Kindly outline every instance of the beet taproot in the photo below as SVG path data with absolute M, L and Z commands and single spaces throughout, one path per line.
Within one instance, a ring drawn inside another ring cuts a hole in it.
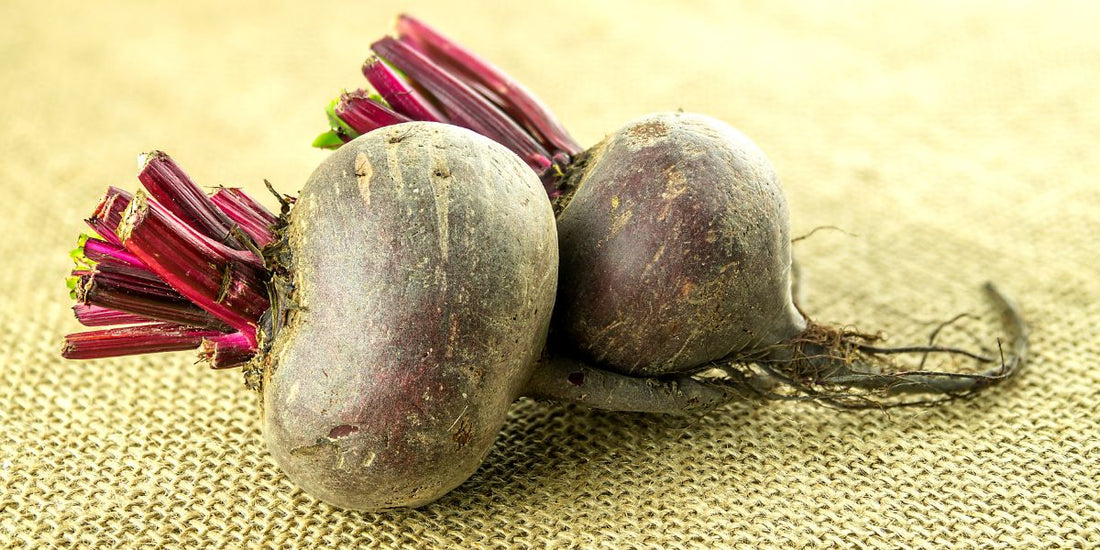
M 674 113 L 648 116 L 627 124 L 591 150 L 574 194 L 558 218 L 562 265 L 555 326 L 562 336 L 596 362 L 624 373 L 649 376 L 690 369 L 737 352 L 773 344 L 800 332 L 806 325 L 791 299 L 789 211 L 775 170 L 762 151 L 749 139 L 725 123 L 701 115 Z
M 553 214 L 534 174 L 506 149 L 467 130 L 440 124 L 416 123 L 390 127 L 361 137 L 325 160 L 305 185 L 292 211 L 286 236 L 292 259 L 293 309 L 272 342 L 264 384 L 264 424 L 269 450 L 289 477 L 313 495 L 343 507 L 366 509 L 420 505 L 436 499 L 468 478 L 486 455 L 513 400 L 519 395 L 544 344 L 556 285 L 557 251 Z

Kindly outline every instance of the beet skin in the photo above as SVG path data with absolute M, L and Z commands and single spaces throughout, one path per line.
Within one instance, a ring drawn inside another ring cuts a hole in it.
M 573 196 L 558 218 L 562 266 L 555 326 L 583 354 L 610 370 L 637 375 L 654 375 L 691 369 L 739 351 L 757 349 L 795 335 L 806 325 L 791 301 L 789 211 L 774 169 L 762 151 L 751 140 L 727 124 L 703 115 L 675 113 L 651 115 L 628 124 L 590 151 Z
M 291 321 L 274 336 L 264 383 L 264 424 L 269 450 L 290 478 L 311 494 L 343 508 L 370 509 L 421 505 L 435 500 L 468 478 L 483 460 L 503 422 L 508 406 L 518 397 L 543 346 L 554 300 L 558 254 L 553 213 L 537 177 L 518 157 L 492 141 L 459 127 L 430 123 L 410 123 L 379 129 L 354 140 L 325 160 L 308 181 L 292 211 L 287 237 L 294 264 Z

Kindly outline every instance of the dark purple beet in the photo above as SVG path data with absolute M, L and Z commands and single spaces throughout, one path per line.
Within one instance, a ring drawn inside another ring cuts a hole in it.
M 772 344 L 798 333 L 806 324 L 792 303 L 790 288 L 790 238 L 788 209 L 776 173 L 768 159 L 751 140 L 725 123 L 699 114 L 656 114 L 631 122 L 591 149 L 571 200 L 558 218 L 562 266 L 554 325 L 564 338 L 591 359 L 615 371 L 643 375 L 683 371 L 732 354 Z
M 527 381 L 544 342 L 556 284 L 557 252 L 552 211 L 536 176 L 508 150 L 470 131 L 443 124 L 411 123 L 374 131 L 348 144 L 323 162 L 306 185 L 291 214 L 287 237 L 293 260 L 293 308 L 289 323 L 276 334 L 268 356 L 264 389 L 264 421 L 269 449 L 289 477 L 311 494 L 343 508 L 370 509 L 421 505 L 440 497 L 471 475 L 487 453 L 511 405 Z

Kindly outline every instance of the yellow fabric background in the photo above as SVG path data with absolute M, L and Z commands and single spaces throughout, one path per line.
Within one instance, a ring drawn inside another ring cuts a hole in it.
M 462 2 L 68 2 L 10 0 L 0 3 L 0 490 L 0 547 L 67 544 L 308 546 L 338 544 L 498 546 L 707 547 L 748 543 L 765 547 L 942 545 L 1100 547 L 1100 338 L 1100 181 L 1100 37 L 1100 9 L 1092 2 L 726 2 L 504 2 L 475 6 Z M 62 335 L 77 328 L 63 284 L 80 224 L 108 184 L 136 188 L 136 154 L 156 147 L 168 151 L 203 185 L 239 185 L 263 198 L 262 178 L 293 193 L 325 154 L 307 145 L 325 127 L 321 109 L 339 87 L 356 87 L 369 41 L 388 31 L 396 12 L 415 13 L 498 64 L 538 92 L 582 142 L 591 144 L 627 120 L 651 111 L 681 108 L 722 117 L 755 138 L 779 168 L 790 200 L 795 235 L 833 224 L 859 236 L 824 231 L 795 246 L 807 273 L 807 309 L 819 319 L 888 330 L 892 343 L 920 342 L 935 323 L 962 311 L 984 312 L 977 286 L 991 278 L 1015 295 L 1033 328 L 1033 361 L 1016 381 L 977 398 L 929 410 L 845 413 L 797 403 L 735 404 L 692 422 L 519 402 L 485 465 L 468 483 L 427 509 L 373 514 L 341 511 L 319 504 L 295 489 L 266 457 L 252 396 L 236 371 L 210 372 L 188 353 L 69 363 L 57 357 Z

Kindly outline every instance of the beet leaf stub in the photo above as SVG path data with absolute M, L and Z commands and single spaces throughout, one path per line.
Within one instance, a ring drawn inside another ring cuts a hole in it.
M 72 359 L 89 359 L 203 348 L 202 356 L 216 369 L 245 364 L 257 353 L 257 328 L 269 306 L 267 285 L 271 276 L 260 250 L 277 242 L 273 229 L 279 218 L 238 188 L 220 188 L 211 196 L 193 182 L 167 154 L 158 151 L 142 156 L 142 169 L 138 177 L 146 190 L 133 193 L 111 186 L 87 222 L 96 236 L 81 235 L 72 256 L 76 264 L 68 283 L 75 302 L 73 313 L 84 326 L 105 328 L 66 335 L 62 356 Z
M 565 176 L 572 162 L 583 150 L 545 105 L 522 85 L 482 59 L 415 18 L 403 14 L 397 21 L 397 37 L 383 37 L 371 46 L 372 54 L 363 65 L 362 72 L 377 94 L 361 89 L 341 94 L 327 109 L 331 129 L 314 139 L 314 147 L 336 149 L 357 136 L 379 128 L 410 121 L 427 121 L 448 123 L 470 129 L 503 145 L 523 159 L 540 177 L 550 197 L 555 198 L 563 192 Z

